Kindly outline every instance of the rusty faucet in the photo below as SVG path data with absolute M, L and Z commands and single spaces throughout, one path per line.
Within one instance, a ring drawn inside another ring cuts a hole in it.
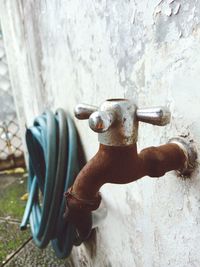
M 89 125 L 92 130 L 98 133 L 98 139 L 100 144 L 99 149 L 95 156 L 85 165 L 76 178 L 72 187 L 66 193 L 66 197 L 67 203 L 66 208 L 65 217 L 76 226 L 77 232 L 81 240 L 87 239 L 91 231 L 92 225 L 91 212 L 97 209 L 101 202 L 101 196 L 99 192 L 102 185 L 106 183 L 125 184 L 135 181 L 145 176 L 156 177 L 162 176 L 167 172 L 173 170 L 179 170 L 182 176 L 190 175 L 194 167 L 196 156 L 195 148 L 191 142 L 187 142 L 182 138 L 172 138 L 167 144 L 156 147 L 150 147 L 143 149 L 138 155 L 137 148 L 138 125 L 139 121 L 149 123 L 154 125 L 163 126 L 170 122 L 170 111 L 165 107 L 144 108 L 144 109 L 137 108 L 136 104 L 131 99 L 108 99 L 98 108 L 93 106 L 82 104 L 77 105 L 75 109 L 75 115 L 79 120 L 89 119 Z

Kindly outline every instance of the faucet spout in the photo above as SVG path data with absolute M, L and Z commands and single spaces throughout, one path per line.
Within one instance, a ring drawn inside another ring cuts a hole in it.
M 167 172 L 171 170 L 176 170 L 184 168 L 187 158 L 185 151 L 177 144 L 173 143 L 169 143 L 158 147 L 151 147 L 144 149 L 138 154 L 137 151 L 137 145 L 133 144 L 128 146 L 109 146 L 101 144 L 97 153 L 84 167 L 77 176 L 73 185 L 66 194 L 67 206 L 65 216 L 70 221 L 77 227 L 78 234 L 82 239 L 86 239 L 88 237 L 91 230 L 91 212 L 99 207 L 101 200 L 101 196 L 99 192 L 100 188 L 106 183 L 125 184 L 135 181 L 145 176 L 156 177 L 162 176 Z

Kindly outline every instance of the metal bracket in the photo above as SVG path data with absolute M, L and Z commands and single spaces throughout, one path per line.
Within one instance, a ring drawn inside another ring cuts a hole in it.
M 171 138 L 169 141 L 169 143 L 173 143 L 178 145 L 183 151 L 186 157 L 185 165 L 184 168 L 177 170 L 177 172 L 180 176 L 185 177 L 189 177 L 194 170 L 196 166 L 197 152 L 193 140 L 188 140 L 184 138 L 180 137 L 176 137 L 178 138 Z

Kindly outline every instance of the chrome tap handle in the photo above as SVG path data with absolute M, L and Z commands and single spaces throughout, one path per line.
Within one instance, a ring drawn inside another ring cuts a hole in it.
M 168 108 L 166 107 L 162 107 L 162 106 L 160 107 L 156 107 L 140 109 L 138 108 L 136 111 L 136 117 L 138 121 L 144 122 L 155 125 L 162 126 L 163 126 L 169 123 L 170 122 L 171 114 Z
M 112 112 L 101 111 L 97 111 L 98 109 L 98 107 L 91 105 L 83 104 L 79 104 L 75 107 L 74 111 L 75 117 L 81 120 L 89 119 L 89 125 L 92 130 L 98 133 L 102 133 L 108 130 L 109 128 L 112 124 L 114 120 L 114 115 L 113 117 Z
M 76 118 L 81 120 L 88 119 L 89 126 L 93 131 L 98 133 L 98 139 L 100 143 L 105 145 L 112 146 L 123 146 L 135 144 L 137 142 L 138 130 L 138 121 L 149 123 L 155 125 L 163 126 L 169 123 L 171 114 L 167 107 L 156 107 L 139 109 L 133 99 L 108 99 L 101 104 L 100 107 L 84 104 L 80 104 L 76 106 L 74 111 Z
M 75 117 L 81 120 L 89 119 L 90 115 L 94 112 L 98 110 L 98 107 L 92 105 L 84 104 L 80 104 L 76 105 L 76 106 L 74 110 Z
M 114 121 L 114 115 L 110 112 L 101 111 L 97 111 L 93 113 L 92 113 L 90 117 L 89 118 L 89 125 L 92 130 L 98 133 L 101 133 L 106 132 L 113 123 Z

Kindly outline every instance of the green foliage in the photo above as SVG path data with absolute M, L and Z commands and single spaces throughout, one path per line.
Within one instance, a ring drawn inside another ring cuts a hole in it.
M 7 175 L 9 176 L 0 176 L 1 181 L 0 186 L 0 265 L 7 257 L 18 249 L 31 235 L 29 230 L 22 232 L 19 228 L 20 221 L 22 217 L 26 203 L 26 201 L 23 201 L 19 198 L 26 193 L 26 179 L 22 179 L 19 175 L 15 177 Z
M 17 250 L 30 236 L 30 231 L 27 231 L 21 232 L 19 228 L 19 224 L 15 223 L 11 223 L 7 221 L 0 221 L 0 266 L 2 262 L 5 261 L 6 257 Z
M 0 187 L 0 217 L 9 217 L 21 220 L 26 203 L 27 202 L 23 201 L 20 199 L 23 194 L 26 193 L 26 184 L 24 180 L 17 178 L 16 177 L 16 181 L 10 185 L 5 188 L 1 189 Z M 1 176 L 0 178 L 1 180 Z

